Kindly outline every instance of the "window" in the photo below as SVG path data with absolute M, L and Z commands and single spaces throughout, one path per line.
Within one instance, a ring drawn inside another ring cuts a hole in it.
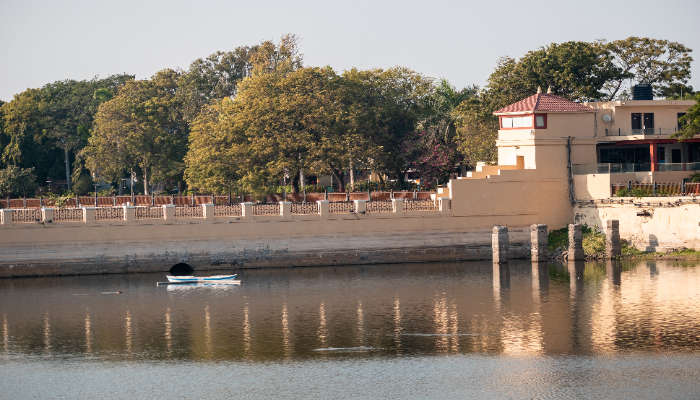
M 533 120 L 532 115 L 527 115 L 525 116 L 501 117 L 501 129 L 515 129 L 532 128 L 533 124 Z
M 642 129 L 642 114 L 640 113 L 632 113 L 631 116 L 631 127 L 633 131 L 638 131 Z
M 654 132 L 654 114 L 652 113 L 644 113 L 643 115 L 644 127 L 644 133 L 651 134 L 655 133 Z
M 631 123 L 632 133 L 635 134 L 643 133 L 644 134 L 654 134 L 654 113 L 631 113 Z
M 540 129 L 546 129 L 547 122 L 546 115 L 547 114 L 536 114 L 535 117 L 535 128 Z
M 661 146 L 660 145 L 657 149 L 657 161 L 660 163 L 665 163 L 665 147 Z

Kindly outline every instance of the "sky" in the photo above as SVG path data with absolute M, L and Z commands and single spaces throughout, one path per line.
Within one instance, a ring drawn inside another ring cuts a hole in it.
M 445 1 L 441 0 L 365 1 L 285 1 L 281 0 L 247 1 L 115 0 L 66 1 L 0 0 L 0 99 L 6 101 L 25 89 L 64 79 L 87 79 L 119 73 L 135 74 L 138 79 L 148 78 L 162 68 L 186 68 L 194 60 L 217 51 L 278 39 L 287 32 L 299 35 L 305 66 L 331 66 L 338 72 L 355 67 L 362 69 L 406 66 L 429 77 L 445 78 L 458 87 L 474 84 L 483 86 L 501 56 L 520 57 L 528 51 L 552 43 L 572 40 L 621 39 L 635 35 L 678 41 L 695 50 L 691 84 L 700 89 L 700 0 L 631 1 Z

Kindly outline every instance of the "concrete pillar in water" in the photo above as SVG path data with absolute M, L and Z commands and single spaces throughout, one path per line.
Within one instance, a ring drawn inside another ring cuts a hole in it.
M 280 201 L 279 204 L 280 212 L 280 216 L 286 218 L 291 217 L 291 202 L 284 201 Z
M 204 219 L 212 222 L 215 216 L 215 205 L 211 203 L 201 204 L 202 210 L 202 214 Z
M 83 215 L 83 223 L 87 224 L 91 224 L 96 222 L 96 207 L 82 207 Z
M 492 232 L 492 244 L 493 262 L 498 264 L 507 262 L 509 255 L 509 241 L 508 228 L 505 226 L 494 226 Z
M 606 259 L 618 259 L 621 255 L 621 247 L 619 229 L 619 220 L 608 220 L 606 224 Z
M 404 204 L 404 200 L 402 199 L 392 199 L 392 210 L 394 214 L 403 214 L 405 205 Z
M 175 205 L 171 204 L 166 204 L 168 205 L 162 205 L 163 213 L 163 218 L 166 222 L 170 221 L 174 221 L 175 217 Z
M 329 205 L 329 201 L 327 200 L 318 200 L 317 203 L 318 204 L 319 216 L 322 218 L 328 218 L 329 214 L 330 214 Z
M 241 217 L 245 219 L 252 219 L 253 217 L 253 203 L 251 202 L 243 202 L 245 203 L 241 203 Z
M 531 240 L 531 261 L 536 262 L 545 261 L 547 254 L 548 236 L 547 225 L 543 224 L 534 224 L 530 226 Z
M 54 216 L 54 209 L 50 208 L 42 208 L 42 222 L 45 223 L 49 223 L 53 222 Z
M 12 214 L 13 210 L 11 209 L 0 209 L 0 223 L 3 225 L 9 225 L 13 223 L 12 218 Z
M 355 213 L 358 214 L 365 214 L 366 212 L 366 200 L 354 200 L 354 205 Z
M 568 261 L 581 261 L 585 260 L 585 255 L 583 250 L 582 241 L 582 224 L 568 224 L 568 241 L 569 245 L 568 252 Z

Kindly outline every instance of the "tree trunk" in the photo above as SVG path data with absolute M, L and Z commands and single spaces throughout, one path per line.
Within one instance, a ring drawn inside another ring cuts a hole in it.
M 338 182 L 338 192 L 343 192 L 345 191 L 345 187 L 344 183 L 343 174 L 342 172 L 336 170 L 335 168 L 331 168 L 332 174 L 332 175 Z
M 304 176 L 303 169 L 300 169 L 299 172 L 299 190 L 303 192 L 305 188 Z
M 65 171 L 67 183 L 67 190 L 71 192 L 71 182 L 70 171 L 69 158 L 68 147 L 64 145 L 64 155 Z
M 350 186 L 350 190 L 352 191 L 354 190 L 354 186 L 355 184 L 353 163 L 351 160 L 350 165 L 349 172 Z
M 148 186 L 148 179 L 147 168 L 144 167 L 143 174 L 144 195 L 149 195 Z

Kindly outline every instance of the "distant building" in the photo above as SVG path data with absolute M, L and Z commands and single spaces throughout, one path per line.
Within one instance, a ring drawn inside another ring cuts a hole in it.
M 551 93 L 538 93 L 494 112 L 499 118 L 500 127 L 496 144 L 498 151 L 498 165 L 478 164 L 476 171 L 469 172 L 466 177 L 452 180 L 440 195 L 452 197 L 454 215 L 475 216 L 496 216 L 493 222 L 509 224 L 547 223 L 554 226 L 562 226 L 572 220 L 572 205 L 575 199 L 607 198 L 611 196 L 611 184 L 629 182 L 678 182 L 696 172 L 700 172 L 700 134 L 689 140 L 680 141 L 672 137 L 680 127 L 679 119 L 696 101 L 636 99 L 624 101 L 577 103 Z

